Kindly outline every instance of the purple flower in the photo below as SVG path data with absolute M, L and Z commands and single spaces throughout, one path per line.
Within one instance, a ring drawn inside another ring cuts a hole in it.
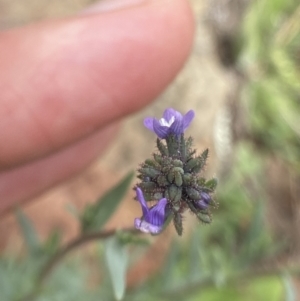
M 202 210 L 203 210 L 207 209 L 209 204 L 210 204 L 211 200 L 211 196 L 207 193 L 205 192 L 201 192 L 201 196 L 200 200 L 199 200 L 195 202 L 197 207 Z
M 193 110 L 188 111 L 184 116 L 179 112 L 171 108 L 167 108 L 163 114 L 163 118 L 159 119 L 154 118 L 150 117 L 145 118 L 144 123 L 145 127 L 154 132 L 159 138 L 163 139 L 167 138 L 168 135 L 173 134 L 179 136 L 184 133 L 184 132 L 190 124 L 193 119 L 195 114 Z
M 150 208 L 148 208 L 141 189 L 140 188 L 136 188 L 137 200 L 140 202 L 142 209 L 143 214 L 142 218 L 136 218 L 134 222 L 134 224 L 135 228 L 145 233 L 158 234 L 162 230 L 166 217 L 165 208 L 166 210 L 167 199 L 165 198 L 161 198 L 156 205 Z

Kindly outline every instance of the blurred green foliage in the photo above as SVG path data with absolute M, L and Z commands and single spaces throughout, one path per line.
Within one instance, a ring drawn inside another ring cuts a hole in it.
M 248 143 L 241 143 L 236 149 L 235 161 L 229 177 L 221 182 L 216 197 L 223 207 L 215 213 L 214 222 L 210 225 L 199 225 L 192 234 L 189 244 L 183 245 L 178 241 L 174 241 L 162 271 L 140 287 L 125 292 L 125 274 L 128 263 L 134 262 L 137 254 L 146 249 L 143 240 L 134 240 L 132 235 L 121 232 L 99 244 L 99 252 L 93 252 L 93 276 L 91 276 L 90 266 L 85 258 L 85 253 L 81 251 L 61 262 L 52 272 L 44 285 L 40 287 L 36 298 L 31 300 L 43 301 L 52 300 L 62 301 L 75 300 L 119 300 L 123 299 L 128 301 L 161 300 L 284 300 L 288 278 L 283 281 L 277 270 L 262 270 L 259 264 L 269 261 L 280 249 L 280 245 L 273 241 L 265 225 L 265 210 L 262 200 L 264 196 L 259 185 L 263 180 L 261 158 L 253 156 L 253 151 Z M 29 251 L 33 249 L 26 257 L 17 258 L 5 254 L 0 261 L 0 283 L 1 301 L 19 301 L 33 290 L 40 270 L 51 256 L 44 246 L 55 240 L 49 239 L 44 243 L 40 242 L 37 248 L 33 248 L 39 240 L 32 225 L 24 213 L 18 212 L 18 218 L 26 239 L 26 244 Z M 91 277 L 102 280 L 100 284 L 90 286 Z M 288 286 L 293 293 L 293 284 Z
M 283 159 L 293 169 L 299 174 L 300 170 L 300 54 L 300 5 L 298 0 L 264 0 L 252 2 L 244 18 L 242 34 L 242 39 L 239 62 L 240 67 L 248 82 L 245 88 L 243 96 L 248 109 L 253 138 L 259 147 L 269 153 L 273 153 Z
M 220 204 L 211 226 L 199 225 L 192 234 L 189 244 L 183 245 L 177 241 L 173 243 L 163 269 L 141 286 L 124 291 L 126 266 L 145 248 L 140 245 L 145 242 L 131 236 L 121 235 L 100 244 L 99 251 L 93 254 L 93 277 L 85 254 L 81 251 L 65 259 L 52 273 L 38 293 L 36 301 L 116 300 L 122 298 L 129 301 L 194 300 L 216 301 L 220 300 L 243 301 L 252 300 L 265 301 L 296 300 L 296 294 L 287 266 L 284 272 L 276 266 L 276 257 L 284 247 L 285 240 L 275 241 L 265 223 L 266 210 L 265 201 L 267 197 L 265 169 L 265 157 L 277 155 L 293 170 L 299 175 L 300 171 L 300 7 L 299 1 L 287 0 L 261 0 L 251 2 L 243 19 L 238 66 L 247 79 L 243 94 L 243 101 L 248 110 L 250 125 L 251 139 L 237 143 L 230 173 L 220 180 L 216 198 Z M 21 211 L 17 215 L 23 233 L 28 253 L 24 255 L 12 254 L 2 254 L 0 260 L 0 301 L 16 301 L 35 289 L 36 278 L 42 266 L 60 247 L 60 237 L 55 230 L 46 242 L 40 242 L 33 225 Z M 120 202 L 133 176 L 129 175 L 104 197 L 106 204 L 104 209 L 100 199 L 93 207 L 88 207 L 81 218 L 83 222 L 83 232 L 101 228 Z M 91 278 L 101 279 L 100 284 L 91 285 Z M 109 201 L 113 195 L 114 202 Z

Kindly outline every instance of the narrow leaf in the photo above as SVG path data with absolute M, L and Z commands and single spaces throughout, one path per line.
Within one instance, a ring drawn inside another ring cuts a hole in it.
M 35 229 L 31 221 L 21 210 L 22 209 L 18 209 L 16 212 L 16 217 L 24 238 L 27 247 L 30 254 L 32 255 L 36 255 L 40 250 L 40 243 Z
M 61 242 L 61 233 L 58 229 L 54 229 L 50 234 L 44 244 L 44 249 L 47 254 L 51 255 L 55 254 L 58 250 Z
M 128 189 L 133 177 L 134 173 L 130 172 L 125 178 L 115 186 L 105 193 L 101 198 L 97 200 L 95 204 L 89 205 L 86 208 L 81 218 L 82 226 L 82 232 L 88 231 L 92 231 L 101 229 L 106 223 L 115 211 L 118 206 L 124 197 L 124 196 Z
M 218 182 L 216 178 L 213 178 L 209 180 L 205 183 L 205 187 L 211 190 L 212 191 L 214 191 L 216 189 Z
M 126 272 L 129 260 L 128 251 L 127 247 L 123 243 L 122 245 L 117 237 L 113 237 L 106 240 L 105 245 L 105 258 L 111 281 L 114 293 L 116 300 L 120 300 L 124 297 L 126 286 Z

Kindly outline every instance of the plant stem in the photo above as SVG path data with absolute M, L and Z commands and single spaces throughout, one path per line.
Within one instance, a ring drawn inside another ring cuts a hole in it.
M 18 301 L 33 301 L 37 296 L 39 292 L 45 281 L 51 273 L 54 267 L 68 254 L 72 251 L 90 242 L 97 240 L 105 239 L 110 237 L 114 235 L 119 231 L 135 234 L 141 233 L 134 228 L 126 228 L 124 229 L 116 229 L 105 231 L 90 233 L 85 233 L 71 241 L 67 244 L 58 250 L 45 264 L 41 269 L 40 273 L 38 273 L 37 278 L 35 289 L 28 295 Z

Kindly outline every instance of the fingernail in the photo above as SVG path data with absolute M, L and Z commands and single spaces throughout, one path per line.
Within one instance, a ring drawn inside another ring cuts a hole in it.
M 141 4 L 148 2 L 150 1 L 148 0 L 104 0 L 99 2 L 88 7 L 81 12 L 81 14 L 91 14 L 100 12 L 104 12 L 118 10 Z

